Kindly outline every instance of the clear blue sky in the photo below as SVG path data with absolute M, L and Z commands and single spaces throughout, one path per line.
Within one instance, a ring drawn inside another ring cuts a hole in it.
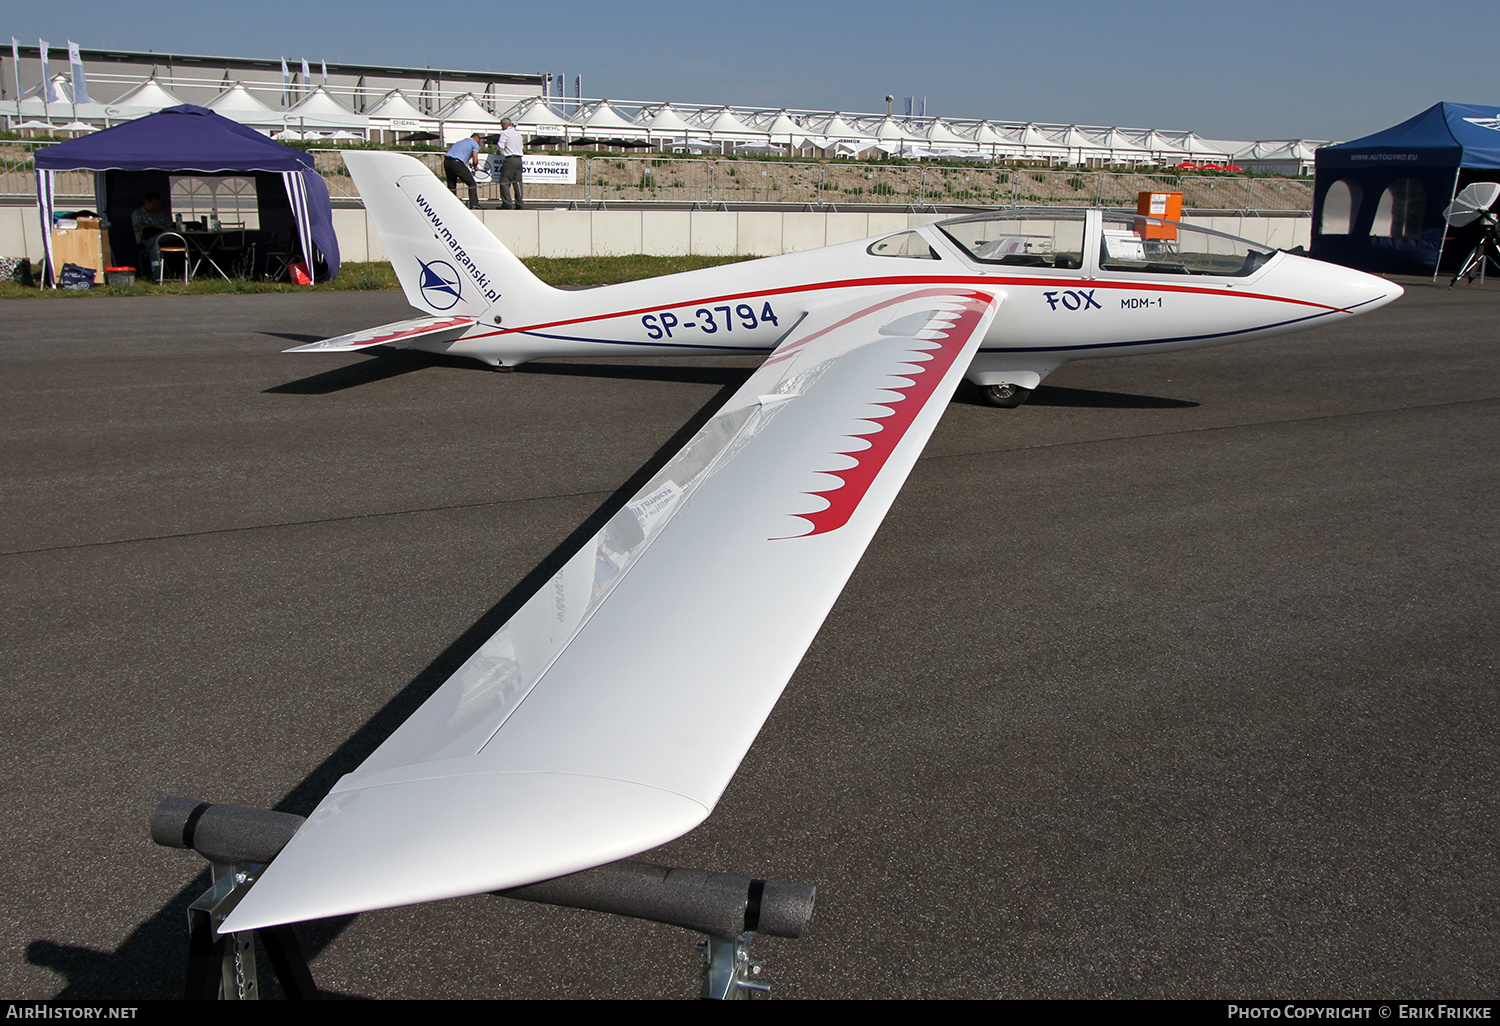
M 73 0 L 11 7 L 0 28 L 33 45 L 39 36 L 60 47 L 69 38 L 86 47 L 522 72 L 564 71 L 583 74 L 585 96 L 871 111 L 884 110 L 884 96 L 926 95 L 928 115 L 1196 130 L 1207 138 L 1353 138 L 1391 125 L 1440 100 L 1500 105 L 1496 58 L 1500 4 L 1321 0 L 1005 2 L 910 3 L 891 0 L 740 0 L 646 0 L 633 4 L 570 0 L 565 3 L 379 0 L 296 3 L 273 0 L 224 7 L 157 0 Z

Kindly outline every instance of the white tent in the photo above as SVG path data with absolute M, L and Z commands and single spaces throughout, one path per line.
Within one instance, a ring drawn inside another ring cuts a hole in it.
M 390 91 L 365 112 L 370 122 L 370 130 L 396 135 L 421 131 L 437 132 L 438 122 L 415 106 L 399 89 Z M 385 141 L 397 141 L 393 138 Z
M 172 107 L 182 105 L 183 101 L 161 86 L 153 77 L 105 106 L 118 119 L 131 119 Z
M 84 120 L 101 124 L 130 120 L 161 109 L 161 107 L 138 105 L 104 104 L 96 102 L 74 104 L 72 86 L 66 77 L 59 74 L 52 77 L 56 101 L 43 103 L 41 84 L 29 92 L 19 103 L 20 116 L 24 118 L 63 119 Z M 177 106 L 181 101 L 160 89 L 164 101 L 162 106 Z M 139 94 L 143 86 L 132 92 Z
M 1134 142 L 1128 135 L 1116 128 L 1084 129 L 1096 149 L 1096 156 L 1110 163 L 1121 163 L 1136 164 L 1153 162 L 1151 153 Z
M 923 142 L 926 148 L 937 152 L 950 151 L 973 151 L 974 141 L 961 136 L 941 119 L 935 119 L 924 126 L 921 133 L 917 138 Z
M 204 105 L 208 109 L 240 124 L 260 128 L 282 125 L 281 113 L 273 109 L 255 97 L 242 83 L 237 83 Z
M 364 113 L 372 121 L 372 127 L 387 127 L 373 125 L 378 121 L 395 121 L 419 123 L 435 123 L 435 119 L 423 112 L 407 98 L 400 89 L 390 91 Z
M 1122 129 L 1121 132 L 1150 154 L 1158 163 L 1173 163 L 1185 159 L 1186 153 L 1163 134 L 1155 130 L 1140 130 Z
M 1292 175 L 1307 175 L 1313 173 L 1316 150 L 1321 146 L 1332 145 L 1330 141 L 1298 140 L 1276 140 L 1260 141 L 1244 147 L 1233 155 L 1232 162 L 1246 170 L 1264 173 Z
M 974 145 L 994 158 L 1003 158 L 1019 155 L 1023 150 L 1013 133 L 1007 132 L 985 120 L 975 125 L 971 138 Z
M 1202 138 L 1192 131 L 1161 133 L 1192 159 L 1197 160 L 1227 160 L 1232 152 L 1221 145 Z
M 505 114 L 517 129 L 529 135 L 565 135 L 571 123 L 551 109 L 542 98 L 532 98 L 514 105 Z
M 658 142 L 684 140 L 691 137 L 698 129 L 681 115 L 671 104 L 665 103 L 655 106 L 643 107 L 638 113 L 634 122 L 636 126 L 647 130 L 649 140 Z
M 655 133 L 680 133 L 693 131 L 696 126 L 683 117 L 671 104 L 665 103 L 657 106 L 643 107 L 634 121 L 635 125 Z
M 702 111 L 695 119 L 701 131 L 707 131 L 711 139 L 722 141 L 764 141 L 767 137 L 765 133 L 753 129 L 742 121 L 729 109 L 725 107 L 714 110 Z
M 434 115 L 435 119 L 442 122 L 455 122 L 483 127 L 499 127 L 500 119 L 487 110 L 470 92 L 457 97 Z
M 867 133 L 877 139 L 884 141 L 914 140 L 922 137 L 919 131 L 914 129 L 908 124 L 890 116 L 886 116 L 866 125 Z
M 648 134 L 646 129 L 625 119 L 613 107 L 608 100 L 600 100 L 581 109 L 572 121 L 574 127 L 583 128 L 585 136 L 597 138 L 648 139 Z
M 443 143 L 452 143 L 475 132 L 490 134 L 498 132 L 500 127 L 500 119 L 484 108 L 472 94 L 466 93 L 456 98 L 433 115 L 441 124 Z
M 817 134 L 830 139 L 839 139 L 869 142 L 869 136 L 846 119 L 842 114 L 835 112 L 815 125 Z
M 1040 130 L 1037 125 L 1029 123 L 1015 127 L 1016 141 L 1021 149 L 1020 156 L 1027 159 L 1042 159 L 1065 158 L 1066 151 Z
M 1234 162 L 1235 155 L 1252 145 L 1249 141 L 1241 140 L 1229 140 L 1197 139 L 1197 143 L 1201 146 L 1209 157 L 1222 163 Z
M 794 118 L 786 109 L 777 111 L 760 113 L 747 122 L 754 129 L 765 134 L 768 140 L 777 145 L 785 144 L 794 151 L 810 146 L 827 146 L 826 140 L 814 139 L 800 121 Z
M 1096 156 L 1098 147 L 1074 125 L 1059 126 L 1046 135 L 1063 150 L 1063 159 L 1070 163 L 1084 163 L 1089 156 Z
M 785 155 L 788 147 L 763 141 L 736 142 L 733 146 L 733 153 L 738 154 L 761 155 Z
M 296 104 L 281 114 L 279 119 L 282 123 L 305 133 L 309 129 L 351 129 L 367 131 L 369 127 L 369 117 L 350 110 L 337 101 L 320 85 Z
M 877 140 L 853 124 L 840 113 L 834 112 L 822 121 L 807 125 L 813 134 L 820 138 L 813 142 L 825 151 L 832 150 L 836 156 L 850 157 L 875 148 Z

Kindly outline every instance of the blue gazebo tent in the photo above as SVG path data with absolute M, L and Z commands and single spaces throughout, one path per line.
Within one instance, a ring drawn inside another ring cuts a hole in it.
M 202 107 L 182 105 L 38 151 L 34 154 L 45 255 L 45 274 L 51 279 L 51 231 L 54 175 L 61 170 L 92 170 L 96 173 L 96 197 L 100 211 L 110 219 L 112 248 L 121 256 L 135 251 L 129 213 L 141 204 L 141 192 L 170 173 L 255 176 L 263 224 L 279 215 L 293 227 L 310 271 L 321 261 L 320 280 L 337 278 L 340 261 L 327 188 L 310 155 L 282 145 L 257 132 Z M 155 189 L 167 196 L 166 187 Z M 265 187 L 278 182 L 281 188 Z
M 1478 229 L 1447 229 L 1442 213 L 1458 190 L 1471 182 L 1500 180 L 1500 108 L 1443 102 L 1400 124 L 1364 138 L 1316 150 L 1311 256 L 1374 272 L 1437 275 L 1441 265 L 1461 260 L 1474 243 L 1468 236 Z

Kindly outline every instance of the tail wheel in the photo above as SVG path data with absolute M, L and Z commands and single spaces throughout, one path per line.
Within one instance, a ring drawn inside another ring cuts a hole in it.
M 983 386 L 982 393 L 986 402 L 994 407 L 1013 409 L 1023 404 L 1030 395 L 1032 390 L 1008 383 L 995 385 Z

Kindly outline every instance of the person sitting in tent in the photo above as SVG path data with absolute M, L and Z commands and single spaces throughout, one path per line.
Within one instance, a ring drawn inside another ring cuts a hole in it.
M 153 274 L 160 261 L 160 255 L 156 236 L 172 224 L 171 215 L 164 207 L 161 195 L 154 191 L 147 191 L 143 196 L 143 205 L 132 212 L 132 225 L 138 249 L 147 255 Z

